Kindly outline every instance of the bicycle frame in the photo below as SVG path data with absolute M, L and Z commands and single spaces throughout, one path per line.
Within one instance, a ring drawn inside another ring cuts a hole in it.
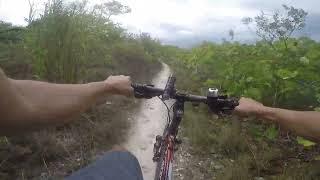
M 155 143 L 155 156 L 160 156 L 157 160 L 158 162 L 156 171 L 155 176 L 155 180 L 171 180 L 172 178 L 172 171 L 174 156 L 175 146 L 177 142 L 176 136 L 178 132 L 178 128 L 182 119 L 184 112 L 184 101 L 182 100 L 176 100 L 176 101 L 173 106 L 173 117 L 165 129 L 162 137 L 161 138 L 157 137 L 156 141 L 161 141 L 160 143 L 158 142 Z M 157 147 L 157 143 L 161 145 Z

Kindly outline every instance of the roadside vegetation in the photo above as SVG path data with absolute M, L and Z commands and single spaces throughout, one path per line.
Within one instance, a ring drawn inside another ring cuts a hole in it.
M 230 38 L 219 44 L 208 42 L 204 42 L 200 45 L 189 50 L 183 50 L 173 47 L 166 47 L 172 52 L 168 57 L 168 62 L 174 69 L 178 77 L 179 88 L 198 93 L 205 94 L 208 87 L 217 87 L 224 93 L 235 96 L 241 96 L 250 97 L 259 101 L 268 106 L 294 109 L 299 110 L 319 110 L 320 97 L 320 53 L 320 43 L 305 37 L 294 37 L 294 33 L 304 27 L 307 14 L 304 10 L 283 5 L 282 11 L 276 11 L 271 15 L 262 13 L 253 18 L 249 17 L 243 19 L 243 23 L 250 28 L 255 30 L 257 35 L 261 40 L 253 44 L 243 44 L 233 41 L 234 31 L 230 31 Z M 205 168 L 198 164 L 194 168 L 202 168 L 205 174 L 216 171 L 213 176 L 217 179 L 252 179 L 256 178 L 277 179 L 316 179 L 320 178 L 319 163 L 320 152 L 318 144 L 296 136 L 277 125 L 252 117 L 246 118 L 244 122 L 237 118 L 225 117 L 218 119 L 209 114 L 195 113 L 191 111 L 208 112 L 205 110 L 193 110 L 190 106 L 183 122 L 183 134 L 191 141 L 193 154 L 200 159 L 206 157 L 222 166 L 218 171 L 212 165 L 211 168 Z M 198 177 L 191 175 L 187 177 Z

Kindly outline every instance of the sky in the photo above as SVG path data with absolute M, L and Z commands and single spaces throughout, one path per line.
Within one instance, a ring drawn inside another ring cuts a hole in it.
M 297 33 L 297 35 L 306 35 L 316 40 L 320 40 L 320 1 L 318 0 L 223 0 L 118 0 L 123 4 L 128 5 L 133 11 L 129 14 L 113 17 L 113 20 L 119 23 L 130 32 L 138 33 L 143 32 L 148 32 L 155 38 L 161 39 L 162 43 L 176 45 L 182 47 L 189 47 L 198 44 L 205 40 L 208 41 L 221 42 L 222 38 L 229 39 L 228 33 L 231 28 L 235 33 L 235 40 L 242 42 L 251 42 L 257 40 L 255 34 L 240 22 L 243 17 L 253 17 L 260 13 L 260 11 L 269 12 L 280 9 L 282 4 L 286 4 L 297 8 L 301 8 L 308 12 L 307 21 L 307 25 L 304 30 Z M 8 21 L 18 25 L 25 25 L 24 17 L 28 15 L 28 0 L 0 0 L 0 20 Z M 39 4 L 37 7 L 40 11 L 43 0 L 34 0 Z M 103 2 L 103 0 L 91 0 L 91 3 Z

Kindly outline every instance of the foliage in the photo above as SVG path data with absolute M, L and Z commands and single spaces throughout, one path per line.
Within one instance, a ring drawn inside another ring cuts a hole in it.
M 298 136 L 297 139 L 298 144 L 303 145 L 304 147 L 308 147 L 313 146 L 316 144 L 314 142 L 307 140 L 302 137 Z
M 13 26 L 11 23 L 7 23 L 2 21 L 0 21 L 0 43 L 16 43 L 22 40 L 22 32 L 24 29 L 22 28 Z
M 15 66 L 17 62 L 20 66 L 24 61 L 26 55 L 22 41 L 23 41 L 23 39 L 25 28 L 15 26 L 9 23 L 4 22 L 0 20 L 0 65 L 1 65 L 5 67 L 11 66 Z
M 113 0 L 100 4 L 95 5 L 94 9 L 94 13 L 96 13 L 96 15 L 106 18 L 108 20 L 110 20 L 110 17 L 122 14 L 129 13 L 131 12 L 131 9 L 127 6 L 124 5 L 117 1 Z
M 244 24 L 248 25 L 253 22 L 255 22 L 257 27 L 256 32 L 257 35 L 272 45 L 273 42 L 277 40 L 281 40 L 284 44 L 287 49 L 287 45 L 288 46 L 287 42 L 290 37 L 294 31 L 301 29 L 305 26 L 305 20 L 308 13 L 301 9 L 297 9 L 293 7 L 289 7 L 286 5 L 282 5 L 284 9 L 283 14 L 278 11 L 274 12 L 271 16 L 262 11 L 260 15 L 257 16 L 253 19 L 249 17 L 244 18 L 243 21 Z
M 141 33 L 140 35 L 130 34 L 124 29 L 110 20 L 110 16 L 115 16 L 124 13 L 130 12 L 130 8 L 116 1 L 111 1 L 91 7 L 86 1 L 78 2 L 69 2 L 62 0 L 55 0 L 46 2 L 44 10 L 38 18 L 34 15 L 34 3 L 30 2 L 30 16 L 28 19 L 28 25 L 26 28 L 13 26 L 9 23 L 4 22 L 0 22 L 0 45 L 1 49 L 0 56 L 0 61 L 4 67 L 10 63 L 17 62 L 31 65 L 32 72 L 35 78 L 48 80 L 53 82 L 74 83 L 85 81 L 90 67 L 100 67 L 111 68 L 118 65 L 123 69 L 127 67 L 126 63 L 131 65 L 135 63 L 156 64 L 160 56 L 161 45 L 159 41 L 152 38 L 146 33 Z M 117 60 L 125 53 L 126 58 L 122 58 L 122 61 Z
M 33 65 L 35 71 L 38 76 L 53 81 L 62 81 L 68 83 L 79 81 L 80 77 L 86 74 L 85 67 L 89 64 L 96 63 L 95 61 L 109 61 L 107 52 L 110 48 L 107 46 L 121 38 L 121 34 L 124 30 L 117 27 L 114 24 L 103 18 L 94 16 L 86 7 L 86 2 L 82 2 L 81 4 L 73 3 L 66 5 L 60 0 L 55 1 L 49 1 L 42 16 L 29 25 L 29 29 L 25 39 L 28 50 L 31 52 Z

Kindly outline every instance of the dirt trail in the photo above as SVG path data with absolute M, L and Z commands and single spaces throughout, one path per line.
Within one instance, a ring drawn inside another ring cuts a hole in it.
M 165 107 L 162 103 L 158 98 L 154 98 L 147 100 L 143 100 L 136 114 L 132 116 L 132 125 L 129 131 L 127 141 L 123 146 L 135 155 L 138 159 L 142 168 L 144 179 L 149 180 L 153 179 L 154 177 L 155 164 L 152 160 L 153 154 L 153 144 L 155 140 L 156 135 L 162 134 L 165 124 L 167 111 Z M 155 77 L 151 83 L 158 87 L 164 87 L 166 83 L 167 79 L 170 74 L 170 69 L 166 64 L 162 64 L 162 69 Z

